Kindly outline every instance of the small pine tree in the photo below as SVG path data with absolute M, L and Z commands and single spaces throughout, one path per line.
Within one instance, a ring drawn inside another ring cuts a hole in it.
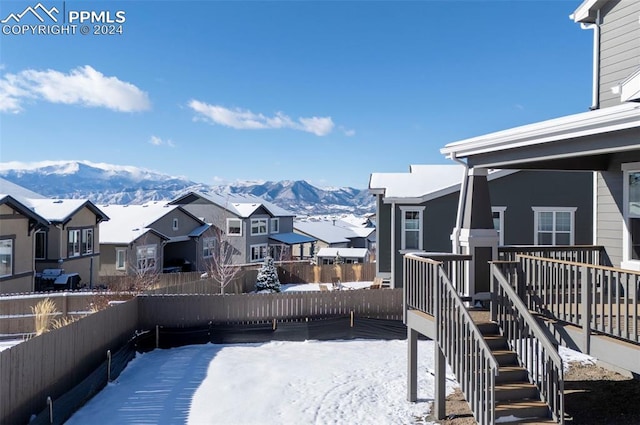
M 257 278 L 256 287 L 256 291 L 260 291 L 267 290 L 271 292 L 280 292 L 280 284 L 275 265 L 273 259 L 270 257 L 265 257 L 264 262 L 258 273 Z

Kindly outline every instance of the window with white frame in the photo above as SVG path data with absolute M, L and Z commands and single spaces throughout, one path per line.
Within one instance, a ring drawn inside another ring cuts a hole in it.
M 172 228 L 175 232 L 176 231 L 179 229 L 179 223 L 178 218 L 173 218 L 172 224 Z
M 423 214 L 425 207 L 413 207 L 401 206 L 401 250 L 423 250 Z
M 499 237 L 499 245 L 502 246 L 504 245 L 504 215 L 507 207 L 503 207 L 492 207 L 492 216 L 493 220 L 494 228 L 497 232 Z
M 126 249 L 124 248 L 116 248 L 116 262 L 115 266 L 116 270 L 125 270 L 126 268 Z
M 636 270 L 640 270 L 640 163 L 622 164 L 623 176 L 623 214 L 624 218 L 622 267 Z
M 203 258 L 210 258 L 214 256 L 216 239 L 215 237 L 209 237 L 203 239 Z
M 534 214 L 534 244 L 539 245 L 574 245 L 574 230 L 575 214 L 576 208 L 572 207 L 532 207 Z
M 93 253 L 94 241 L 94 228 L 87 228 L 82 230 L 82 237 L 81 242 L 82 252 L 81 250 L 82 255 L 91 254 Z
M 137 267 L 137 271 L 142 272 L 150 271 L 151 270 L 155 270 L 156 266 L 156 257 L 157 245 L 153 244 L 154 245 L 143 245 L 136 248 Z
M 227 235 L 238 236 L 242 236 L 242 222 L 240 219 L 232 218 L 228 218 L 227 221 Z
M 81 230 L 79 229 L 73 229 L 68 231 L 68 257 L 72 257 L 81 256 L 80 252 Z
M 268 245 L 266 244 L 260 244 L 256 245 L 251 245 L 250 247 L 251 261 L 260 261 L 264 259 L 267 255 L 268 253 Z
M 251 235 L 253 236 L 262 235 L 266 235 L 267 233 L 267 219 L 265 218 L 263 219 L 252 219 L 251 222 Z
M 41 230 L 34 233 L 35 245 L 35 259 L 46 259 L 46 249 L 47 233 Z
M 12 276 L 13 272 L 13 260 L 14 256 L 13 247 L 13 238 L 6 238 L 4 239 L 0 239 L 0 277 Z
M 274 234 L 275 233 L 279 233 L 279 218 L 271 218 L 270 221 L 270 233 Z

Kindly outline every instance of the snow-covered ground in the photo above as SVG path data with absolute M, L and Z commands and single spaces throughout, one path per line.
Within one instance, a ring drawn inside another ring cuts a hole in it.
M 311 283 L 309 284 L 281 284 L 281 292 L 290 292 L 313 291 L 320 291 L 320 283 Z M 361 281 L 359 282 L 341 282 L 342 290 L 349 290 L 369 288 L 372 284 L 372 281 Z M 333 288 L 331 283 L 323 283 L 330 292 Z
M 214 424 L 218 425 L 311 424 L 431 424 L 426 420 L 433 395 L 433 341 L 419 341 L 419 402 L 413 403 L 406 402 L 406 341 L 354 340 L 342 341 L 271 342 L 262 344 L 196 345 L 154 351 L 137 356 L 115 382 L 111 383 L 72 417 L 66 424 L 72 425 L 92 423 L 109 424 Z M 592 362 L 591 358 L 562 348 L 561 354 L 566 361 Z M 447 379 L 447 392 L 451 393 L 458 384 L 449 372 Z

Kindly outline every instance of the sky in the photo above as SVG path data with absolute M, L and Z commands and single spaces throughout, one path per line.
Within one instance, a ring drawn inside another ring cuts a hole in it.
M 241 180 L 306 180 L 318 186 L 348 186 L 366 189 L 371 172 L 407 172 L 410 165 L 452 163 L 438 152 L 445 144 L 486 133 L 588 110 L 591 100 L 593 35 L 568 18 L 581 0 L 356 1 L 40 1 L 0 1 L 0 60 L 0 161 L 84 160 L 140 167 L 213 185 Z M 38 24 L 51 32 L 66 27 L 67 34 L 33 34 L 29 26 Z M 31 11 L 35 10 L 44 22 L 40 23 Z
M 208 344 L 156 350 L 137 356 L 117 379 L 88 402 L 67 421 L 66 425 L 94 423 L 121 425 L 126 423 L 250 425 L 265 424 L 332 424 L 359 423 L 428 425 L 436 423 L 427 419 L 434 394 L 434 341 L 418 340 L 418 402 L 406 402 L 406 340 L 362 340 L 316 341 L 310 340 L 303 342 L 273 342 L 257 344 Z M 560 354 L 567 367 L 570 362 L 593 364 L 595 359 L 560 346 Z M 459 386 L 451 370 L 447 369 L 446 391 L 449 395 Z

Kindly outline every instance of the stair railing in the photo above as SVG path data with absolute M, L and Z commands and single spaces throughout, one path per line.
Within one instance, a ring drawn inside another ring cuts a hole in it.
M 511 349 L 517 353 L 522 366 L 527 369 L 530 381 L 537 386 L 542 400 L 548 405 L 553 419 L 564 425 L 564 393 L 563 364 L 555 346 L 549 339 L 548 334 L 530 313 L 528 308 L 518 295 L 501 270 L 505 271 L 512 277 L 520 275 L 519 271 L 520 263 L 508 262 L 493 262 L 491 266 L 491 287 L 493 298 L 491 305 L 491 310 L 492 317 L 502 329 Z

